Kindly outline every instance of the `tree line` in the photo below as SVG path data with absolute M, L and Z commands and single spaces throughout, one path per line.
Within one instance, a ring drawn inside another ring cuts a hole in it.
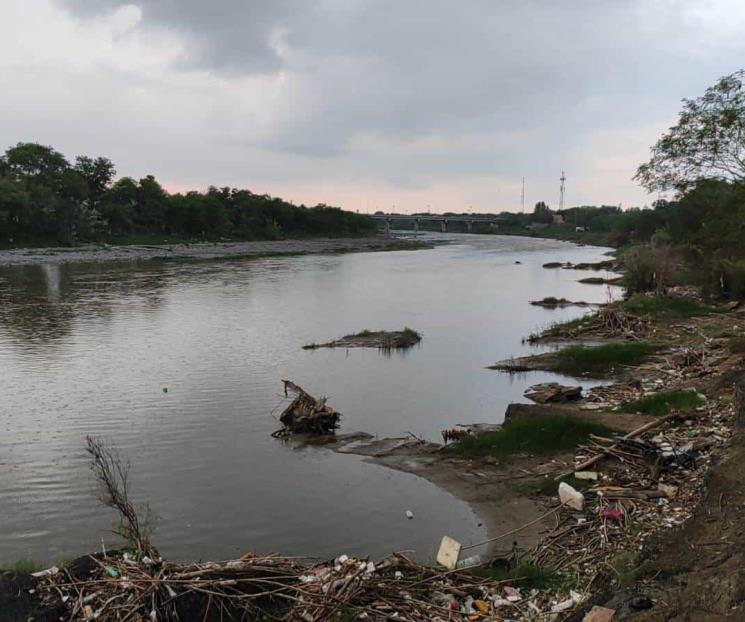
M 78 156 L 72 164 L 55 148 L 35 143 L 20 143 L 6 150 L 0 160 L 0 243 L 10 245 L 28 243 L 55 243 L 70 244 L 87 241 L 109 241 L 132 236 L 147 236 L 198 239 L 216 239 L 222 237 L 238 239 L 278 239 L 283 237 L 361 235 L 376 231 L 375 222 L 367 216 L 320 204 L 313 207 L 297 206 L 279 198 L 257 194 L 245 189 L 210 187 L 206 192 L 168 193 L 151 174 L 137 180 L 130 177 L 116 178 L 115 166 L 109 158 Z

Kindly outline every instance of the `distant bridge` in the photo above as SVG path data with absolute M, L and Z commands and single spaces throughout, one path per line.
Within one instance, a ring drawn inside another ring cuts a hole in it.
M 439 222 L 443 233 L 447 232 L 448 223 L 453 222 L 462 222 L 466 223 L 467 231 L 471 233 L 474 223 L 487 223 L 493 226 L 497 226 L 501 219 L 497 216 L 446 215 L 430 214 L 378 214 L 371 215 L 372 219 L 385 222 L 385 229 L 387 233 L 390 232 L 391 224 L 396 221 L 413 221 L 415 233 L 419 231 L 419 223 L 422 221 L 430 221 Z

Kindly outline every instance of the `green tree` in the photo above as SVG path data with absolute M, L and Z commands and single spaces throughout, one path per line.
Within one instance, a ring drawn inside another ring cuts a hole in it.
M 107 190 L 102 199 L 101 208 L 102 217 L 107 224 L 111 234 L 119 235 L 131 232 L 133 228 L 138 197 L 138 186 L 136 181 L 130 177 L 123 177 L 113 184 L 111 188 Z
M 166 229 L 165 216 L 168 204 L 168 196 L 166 192 L 152 175 L 148 175 L 144 178 L 140 179 L 137 196 L 136 217 L 136 222 L 142 229 L 156 232 L 162 232 Z
M 102 157 L 98 157 L 94 159 L 87 156 L 78 156 L 76 159 L 74 169 L 84 180 L 87 186 L 91 209 L 96 210 L 100 208 L 102 200 L 106 191 L 110 186 L 116 173 L 114 165 L 108 158 Z
M 36 181 L 50 183 L 56 180 L 65 169 L 69 168 L 69 164 L 65 157 L 51 147 L 35 143 L 18 143 L 15 147 L 9 148 L 3 158 L 9 172 L 20 177 L 30 178 Z
M 681 193 L 692 187 L 701 179 L 717 179 L 745 183 L 745 92 L 743 85 L 745 70 L 740 70 L 732 74 L 723 77 L 702 96 L 692 100 L 684 99 L 678 122 L 665 133 L 652 148 L 650 160 L 639 167 L 634 179 L 640 182 L 649 192 L 674 189 Z
M 532 221 L 538 223 L 550 223 L 553 221 L 553 217 L 551 211 L 546 203 L 542 201 L 535 204 L 533 213 L 532 217 Z

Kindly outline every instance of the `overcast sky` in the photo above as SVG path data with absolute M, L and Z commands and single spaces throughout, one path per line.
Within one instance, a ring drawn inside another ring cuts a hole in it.
M 695 97 L 718 78 L 745 66 L 745 4 L 740 0 L 544 0 L 81 0 L 0 0 L 0 135 L 3 148 L 24 140 L 51 144 L 71 158 L 80 153 L 113 158 L 120 175 L 142 176 L 151 172 L 171 191 L 231 185 L 311 204 L 324 202 L 362 211 L 387 210 L 479 211 L 519 210 L 521 178 L 526 177 L 528 205 L 542 199 L 556 207 L 561 169 L 567 170 L 567 204 L 643 205 L 653 200 L 630 179 L 661 131 L 675 122 L 682 97 Z

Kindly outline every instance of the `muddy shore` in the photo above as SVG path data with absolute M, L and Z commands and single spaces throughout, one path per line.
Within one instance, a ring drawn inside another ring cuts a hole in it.
M 378 236 L 360 238 L 320 238 L 265 241 L 184 243 L 161 245 L 128 245 L 124 246 L 90 245 L 75 247 L 64 247 L 0 250 L 0 266 L 81 263 L 125 262 L 155 260 L 205 260 L 227 258 L 360 252 L 422 249 L 431 246 L 419 241 Z

